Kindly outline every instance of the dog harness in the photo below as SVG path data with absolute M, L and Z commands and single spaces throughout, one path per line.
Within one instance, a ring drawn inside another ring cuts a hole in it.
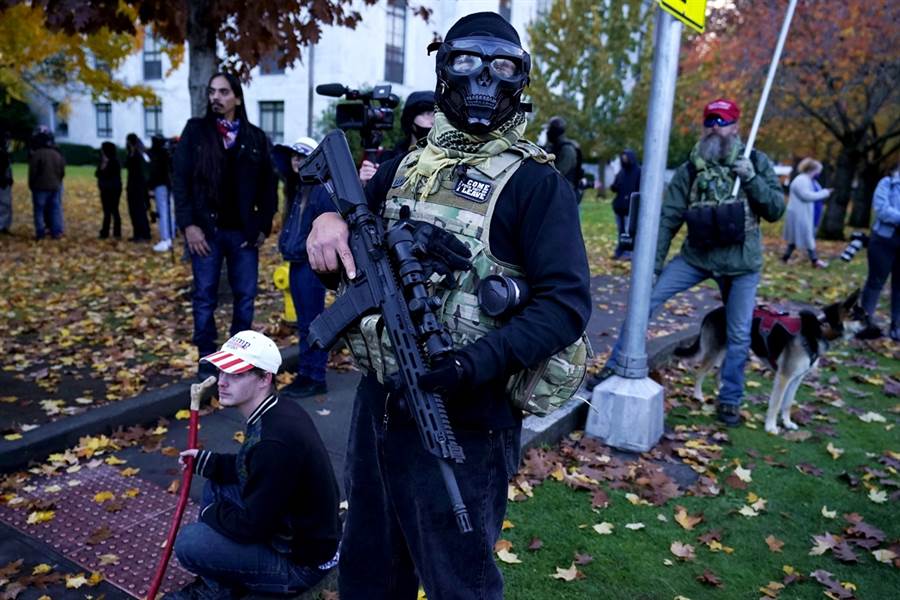
M 752 349 L 757 355 L 766 357 L 771 367 L 777 370 L 777 359 L 792 338 L 799 334 L 801 330 L 801 317 L 774 309 L 764 305 L 755 307 L 753 314 L 751 342 Z

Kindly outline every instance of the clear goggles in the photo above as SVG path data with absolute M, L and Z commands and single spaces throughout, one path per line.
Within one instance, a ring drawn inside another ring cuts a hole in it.
M 530 60 L 529 54 L 515 44 L 492 38 L 471 37 L 443 43 L 449 56 L 446 61 L 447 69 L 454 74 L 464 76 L 480 71 L 485 67 L 489 67 L 492 72 L 503 79 L 512 79 L 521 76 Z

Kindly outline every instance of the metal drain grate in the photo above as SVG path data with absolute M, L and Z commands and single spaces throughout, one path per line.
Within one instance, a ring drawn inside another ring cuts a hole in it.
M 143 598 L 158 562 L 175 507 L 177 499 L 160 488 L 139 478 L 123 476 L 119 470 L 105 464 L 93 469 L 84 468 L 74 473 L 64 473 L 56 476 L 31 478 L 27 484 L 31 492 L 19 491 L 18 495 L 27 502 L 13 505 L 0 504 L 0 520 L 30 536 L 51 546 L 89 571 L 100 571 L 108 582 L 137 597 Z M 175 591 L 193 580 L 193 575 L 182 569 L 173 555 L 160 592 Z M 23 506 L 33 501 L 52 502 L 55 515 L 51 520 L 33 525 L 27 524 L 28 512 Z M 95 501 L 95 493 L 112 492 L 116 496 L 114 502 L 121 502 L 123 508 L 116 512 L 107 512 L 108 501 L 102 504 Z M 198 510 L 197 504 L 189 501 L 182 524 L 195 522 Z M 101 565 L 101 555 L 117 555 L 119 563 Z M 137 489 L 135 497 L 126 497 L 126 491 Z

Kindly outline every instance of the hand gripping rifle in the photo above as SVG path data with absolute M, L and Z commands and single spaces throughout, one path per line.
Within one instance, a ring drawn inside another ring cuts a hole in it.
M 442 399 L 439 395 L 423 391 L 418 384 L 419 376 L 428 370 L 428 365 L 447 358 L 452 350 L 452 340 L 434 311 L 442 305 L 440 299 L 427 294 L 423 268 L 415 254 L 412 224 L 402 220 L 385 233 L 383 220 L 369 209 L 344 133 L 337 130 L 328 134 L 300 167 L 300 179 L 304 184 L 324 183 L 341 215 L 348 223 L 350 248 L 357 267 L 357 275 L 333 304 L 312 322 L 308 339 L 311 346 L 327 349 L 351 326 L 368 314 L 381 313 L 384 325 L 393 346 L 408 405 L 413 413 L 424 448 L 436 457 L 459 529 L 463 534 L 473 530 L 450 461 L 464 463 L 464 452 L 455 439 Z

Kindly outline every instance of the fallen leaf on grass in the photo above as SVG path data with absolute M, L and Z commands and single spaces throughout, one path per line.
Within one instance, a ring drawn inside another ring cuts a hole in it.
M 782 589 L 786 586 L 782 583 L 774 581 L 770 581 L 765 587 L 760 587 L 759 590 L 765 597 L 772 598 L 777 598 Z
M 522 561 L 518 558 L 516 554 L 512 553 L 505 549 L 502 549 L 497 552 L 497 557 L 503 562 L 509 564 L 520 564 Z
M 614 525 L 610 523 L 606 522 L 602 522 L 593 526 L 593 530 L 597 533 L 601 535 L 609 535 L 613 533 Z
M 494 547 L 494 552 L 498 552 L 502 550 L 510 550 L 513 546 L 512 542 L 508 540 L 500 538 L 495 544 Z
M 717 588 L 722 586 L 723 584 L 721 580 L 715 573 L 708 569 L 705 569 L 702 574 L 696 577 L 696 580 L 703 584 L 712 586 Z
M 533 537 L 528 545 L 527 549 L 531 551 L 538 551 L 543 545 L 543 541 L 536 537 Z
M 703 514 L 689 515 L 686 509 L 682 506 L 676 506 L 676 511 L 674 517 L 675 521 L 685 530 L 693 530 L 696 525 L 703 521 Z
M 869 411 L 859 416 L 859 419 L 866 423 L 870 423 L 875 422 L 882 423 L 886 422 L 886 418 L 882 415 L 875 412 Z
M 592 495 L 591 504 L 592 508 L 596 509 L 599 508 L 606 508 L 609 504 L 609 499 L 607 493 L 602 490 L 598 489 L 593 491 Z
M 593 561 L 593 556 L 589 554 L 582 554 L 575 551 L 574 558 L 574 564 L 581 566 L 589 564 Z
M 746 469 L 739 465 L 733 471 L 736 476 L 742 481 L 749 484 L 752 480 L 751 473 L 750 469 Z
M 751 507 L 747 505 L 744 505 L 737 511 L 742 515 L 749 518 L 756 517 L 759 513 Z
M 670 552 L 677 557 L 686 561 L 694 560 L 695 555 L 693 546 L 675 540 L 670 546 Z
M 769 535 L 764 539 L 771 552 L 781 552 L 784 545 L 784 542 L 772 535 Z
M 644 528 L 645 526 L 643 523 L 639 522 L 636 522 L 632 523 L 628 523 L 624 526 L 628 529 L 635 531 L 639 530 Z
M 505 519 L 502 524 L 501 530 L 505 530 L 510 529 L 515 527 L 515 526 L 510 520 L 506 519 Z
M 878 491 L 875 487 L 869 490 L 868 497 L 871 501 L 878 504 L 884 504 L 887 500 L 887 495 L 886 491 L 882 490 Z
M 810 550 L 809 555 L 816 556 L 821 555 L 837 546 L 840 542 L 840 539 L 829 533 L 822 535 L 813 535 L 814 546 Z
M 872 554 L 875 558 L 879 562 L 887 564 L 891 564 L 894 559 L 897 558 L 898 554 L 891 550 L 885 549 L 880 549 L 872 552 Z
M 565 581 L 572 581 L 576 579 L 584 577 L 583 573 L 581 573 L 573 562 L 569 568 L 565 569 L 556 566 L 556 573 L 552 577 L 557 579 L 561 579 Z
M 810 431 L 803 429 L 799 429 L 797 430 L 793 430 L 785 433 L 781 436 L 783 440 L 794 442 L 801 442 L 808 439 L 813 435 Z
M 835 447 L 830 441 L 825 448 L 835 461 L 842 456 L 845 451 L 844 449 Z
M 821 515 L 826 518 L 831 519 L 837 518 L 836 517 L 836 510 L 828 510 L 826 506 L 824 504 L 821 510 Z
M 838 560 L 847 563 L 854 563 L 858 562 L 858 558 L 850 546 L 846 541 L 843 541 L 831 549 L 833 554 Z

